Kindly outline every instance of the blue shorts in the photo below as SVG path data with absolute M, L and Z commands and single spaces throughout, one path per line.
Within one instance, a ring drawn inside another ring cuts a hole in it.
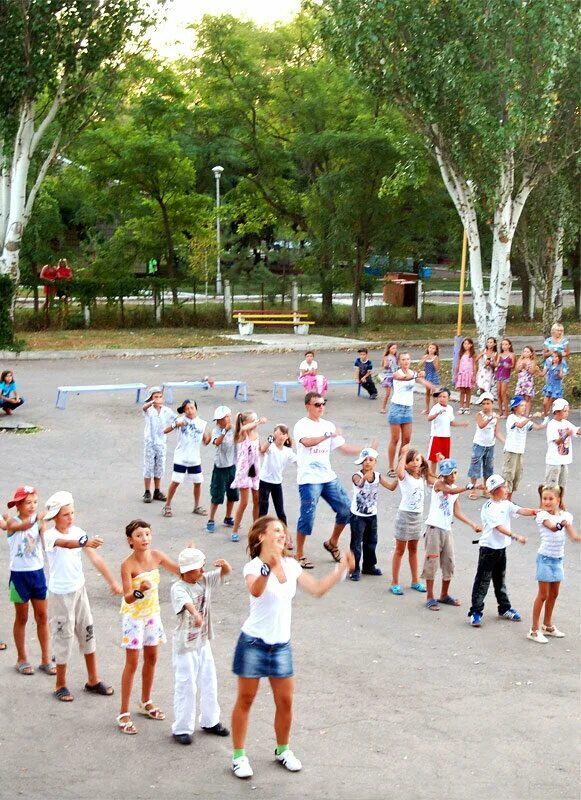
M 413 423 L 413 407 L 405 405 L 397 404 L 392 402 L 389 407 L 388 420 L 388 424 L 398 425 Z
M 318 501 L 321 496 L 329 504 L 336 515 L 336 524 L 349 524 L 351 517 L 351 502 L 346 492 L 337 478 L 331 481 L 317 484 L 313 483 L 305 484 L 299 484 L 300 508 L 299 518 L 297 524 L 297 532 L 304 535 L 311 535 Z
M 264 677 L 283 678 L 293 677 L 294 672 L 291 646 L 290 642 L 273 644 L 268 644 L 259 638 L 250 636 L 241 631 L 235 650 L 232 669 L 234 673 L 240 677 L 249 678 L 260 678 Z
M 551 557 L 538 553 L 536 559 L 536 580 L 543 582 L 562 582 L 564 578 L 563 561 L 563 557 Z
M 45 600 L 47 595 L 47 587 L 44 569 L 29 571 L 11 571 L 9 581 L 9 598 L 11 603 L 26 603 L 30 600 Z

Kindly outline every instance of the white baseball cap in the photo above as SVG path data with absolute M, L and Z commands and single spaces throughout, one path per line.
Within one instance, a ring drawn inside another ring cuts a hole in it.
M 562 411 L 569 407 L 569 403 L 563 398 L 555 399 L 552 405 L 552 411 L 555 412 Z
M 494 402 L 494 398 L 492 394 L 489 392 L 484 391 L 479 397 L 478 397 L 476 401 L 479 405 L 482 401 L 487 400 L 489 400 Z
M 163 393 L 163 390 L 161 386 L 152 386 L 147 389 L 148 396 L 146 402 L 150 402 L 152 398 L 153 394 L 159 393 Z
M 492 492 L 498 488 L 506 483 L 505 479 L 501 475 L 497 474 L 492 474 L 486 481 L 486 488 L 488 492 Z
M 221 405 L 214 410 L 213 420 L 218 420 L 223 418 L 226 416 L 231 414 L 231 409 L 225 405 Z
M 186 548 L 180 552 L 178 558 L 178 563 L 181 575 L 189 571 L 199 569 L 203 567 L 206 560 L 206 556 L 201 550 L 194 548 Z
M 365 459 L 369 457 L 376 458 L 377 460 L 379 453 L 374 449 L 369 447 L 367 448 L 363 448 L 360 453 L 358 457 L 354 462 L 356 464 L 362 464 Z
M 67 491 L 62 490 L 56 492 L 48 498 L 45 504 L 46 510 L 44 519 L 53 519 L 60 511 L 64 507 L 70 505 L 74 505 L 74 500 L 72 494 Z

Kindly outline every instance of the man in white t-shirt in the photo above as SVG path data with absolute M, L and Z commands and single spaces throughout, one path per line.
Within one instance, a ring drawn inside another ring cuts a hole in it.
M 351 513 L 350 509 L 351 501 L 332 468 L 330 461 L 331 450 L 339 449 L 346 454 L 357 455 L 362 449 L 358 446 L 347 445 L 339 429 L 330 421 L 323 419 L 326 401 L 318 392 L 308 392 L 305 396 L 306 416 L 299 420 L 294 427 L 293 436 L 297 449 L 297 478 L 300 500 L 300 511 L 297 526 L 297 549 L 296 556 L 303 569 L 312 569 L 314 565 L 304 555 L 304 548 L 306 537 L 311 535 L 318 501 L 321 496 L 331 507 L 337 516 L 330 539 L 324 542 L 323 546 L 332 555 L 334 560 L 339 562 L 341 557 L 338 545 L 340 535 L 350 520 Z
M 569 404 L 564 398 L 558 398 L 552 404 L 553 418 L 547 425 L 547 443 L 546 464 L 545 485 L 558 485 L 563 489 L 567 483 L 568 465 L 572 463 L 572 436 L 581 434 L 581 428 L 575 426 L 568 420 L 569 410 Z

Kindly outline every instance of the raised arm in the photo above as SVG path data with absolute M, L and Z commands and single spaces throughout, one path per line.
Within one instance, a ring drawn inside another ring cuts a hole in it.
M 354 557 L 352 551 L 347 551 L 336 566 L 333 572 L 322 578 L 317 580 L 310 575 L 304 572 L 298 577 L 297 582 L 300 588 L 307 593 L 315 597 L 321 597 L 333 588 L 337 584 L 346 578 L 350 571 L 354 570 L 355 564 Z

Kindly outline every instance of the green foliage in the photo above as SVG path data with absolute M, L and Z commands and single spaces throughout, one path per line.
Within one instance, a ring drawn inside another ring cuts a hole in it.
M 11 279 L 7 276 L 0 276 L 0 348 L 12 349 L 14 345 L 14 339 L 11 318 L 11 309 L 14 287 Z

